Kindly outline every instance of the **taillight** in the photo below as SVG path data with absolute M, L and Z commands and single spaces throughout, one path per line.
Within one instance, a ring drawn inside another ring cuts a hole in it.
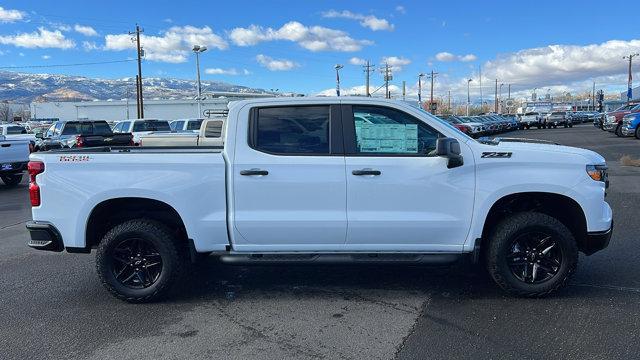
M 76 136 L 76 147 L 84 147 L 84 139 L 81 135 L 77 135 L 79 136 Z
M 44 172 L 45 166 L 43 162 L 39 161 L 30 161 L 28 164 L 28 171 L 30 178 L 29 189 L 30 199 L 31 205 L 35 207 L 40 206 L 41 202 L 40 190 L 39 186 L 36 182 L 36 176 Z

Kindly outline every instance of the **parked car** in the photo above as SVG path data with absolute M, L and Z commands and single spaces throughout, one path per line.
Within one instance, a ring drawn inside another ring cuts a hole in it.
M 522 129 L 530 129 L 531 127 L 535 127 L 539 129 L 542 127 L 542 117 L 540 113 L 536 112 L 527 112 L 521 115 L 519 121 L 521 130 Z
M 35 145 L 35 151 L 46 151 L 54 149 L 81 147 L 120 146 L 128 146 L 132 145 L 132 135 L 126 133 L 114 134 L 106 121 L 93 121 L 83 120 L 81 121 L 60 121 L 55 123 L 43 134 L 36 134 L 39 138 Z
M 176 133 L 168 133 L 164 132 L 156 133 L 153 132 L 146 135 L 141 136 L 140 141 L 140 146 L 210 146 L 219 147 L 223 146 L 224 130 L 224 118 L 208 119 L 203 121 L 199 133 L 188 132 Z
M 556 128 L 559 126 L 564 126 L 565 128 L 569 127 L 573 127 L 573 123 L 566 118 L 566 111 L 553 111 L 545 116 L 543 122 L 543 127 L 548 129 L 552 128 Z
M 628 104 L 619 108 L 614 111 L 606 113 L 603 124 L 603 129 L 607 131 L 615 133 L 619 137 L 623 136 L 621 131 L 622 129 L 622 120 L 624 116 L 631 113 L 635 113 L 640 112 L 640 104 Z
M 200 254 L 214 254 L 220 261 L 239 264 L 362 263 L 446 264 L 465 258 L 484 262 L 495 283 L 512 295 L 535 297 L 544 296 L 567 284 L 577 265 L 579 251 L 589 255 L 608 246 L 612 229 L 612 210 L 605 200 L 607 177 L 605 159 L 594 151 L 550 144 L 500 140 L 477 142 L 431 114 L 400 101 L 360 97 L 281 98 L 244 100 L 230 103 L 224 134 L 224 149 L 188 148 L 67 149 L 30 155 L 32 219 L 26 226 L 32 236 L 29 245 L 34 249 L 75 252 L 96 252 L 96 270 L 101 281 L 114 296 L 130 302 L 152 301 L 166 294 L 186 273 L 186 264 Z M 77 206 L 69 206 L 69 198 L 78 200 Z
M 633 113 L 624 116 L 622 121 L 622 125 L 621 132 L 623 136 L 634 136 L 638 139 L 640 139 L 640 113 Z
M 8 186 L 16 186 L 22 179 L 23 173 L 27 168 L 27 164 L 29 160 L 30 148 L 30 141 L 23 139 L 16 139 L 8 138 L 4 135 L 0 135 L 0 179 Z
M 172 132 L 191 132 L 198 133 L 200 130 L 202 122 L 203 124 L 203 119 L 179 119 L 169 122 L 169 124 Z
M 12 124 L 2 124 L 0 127 L 0 135 L 4 136 L 8 139 L 19 139 L 26 140 L 35 141 L 35 134 L 29 134 L 28 130 L 24 127 L 20 125 Z
M 133 134 L 133 143 L 135 146 L 139 146 L 141 136 L 147 135 L 153 132 L 171 132 L 171 128 L 167 120 L 147 119 L 134 119 L 132 120 L 126 120 L 116 123 L 113 129 L 114 133 L 129 133 Z

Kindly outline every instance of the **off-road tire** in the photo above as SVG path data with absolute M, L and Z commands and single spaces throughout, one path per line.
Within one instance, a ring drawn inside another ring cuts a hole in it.
M 18 174 L 16 175 L 5 175 L 0 177 L 6 186 L 12 187 L 17 186 L 22 180 L 23 176 L 22 174 Z
M 524 212 L 515 214 L 503 220 L 495 227 L 490 236 L 485 253 L 485 259 L 488 272 L 496 283 L 509 294 L 524 297 L 542 297 L 552 293 L 564 286 L 576 270 L 578 259 L 578 250 L 576 242 L 568 228 L 556 219 L 545 214 L 533 212 Z M 558 271 L 553 277 L 541 283 L 532 284 L 520 280 L 513 274 L 507 263 L 507 259 L 512 243 L 519 236 L 530 231 L 543 231 L 551 235 L 560 247 L 562 252 L 562 261 Z
M 151 302 L 162 299 L 183 275 L 188 263 L 188 256 L 185 250 L 178 242 L 167 227 L 156 221 L 148 219 L 135 219 L 116 225 L 104 235 L 97 249 L 96 258 L 96 269 L 101 282 L 111 294 L 117 298 L 128 302 L 137 303 Z M 162 259 L 162 269 L 158 278 L 153 284 L 146 288 L 134 289 L 126 286 L 116 279 L 111 266 L 113 249 L 126 238 L 140 238 L 152 243 Z

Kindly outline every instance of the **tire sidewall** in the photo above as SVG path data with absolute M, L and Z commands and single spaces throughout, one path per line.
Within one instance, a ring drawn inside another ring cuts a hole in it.
M 164 292 L 167 287 L 171 285 L 173 276 L 178 266 L 175 249 L 171 239 L 167 239 L 168 234 L 157 228 L 152 232 L 153 228 L 142 229 L 129 226 L 132 222 L 128 222 L 117 226 L 105 235 L 98 248 L 96 259 L 96 264 L 99 276 L 107 288 L 119 297 L 129 301 L 145 301 L 148 299 L 159 297 L 159 294 Z M 114 250 L 120 242 L 132 238 L 139 238 L 151 242 L 158 252 L 162 260 L 162 270 L 157 280 L 150 286 L 146 288 L 138 289 L 131 288 L 124 285 L 117 280 L 111 269 L 111 263 Z M 154 226 L 163 226 L 160 224 L 154 224 L 142 222 L 136 222 L 139 224 L 145 224 L 149 227 Z

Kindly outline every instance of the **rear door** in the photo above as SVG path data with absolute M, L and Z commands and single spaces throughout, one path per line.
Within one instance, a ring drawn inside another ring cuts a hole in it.
M 447 169 L 447 159 L 435 156 L 436 140 L 443 135 L 421 120 L 403 111 L 383 106 L 355 105 L 344 105 L 342 115 L 343 119 L 347 184 L 347 208 L 348 224 L 347 241 L 348 249 L 362 251 L 407 251 L 454 252 L 461 251 L 471 224 L 475 181 L 473 159 L 469 156 L 462 167 Z
M 341 130 L 339 105 L 313 105 L 309 106 L 283 106 L 256 108 L 251 110 L 248 130 L 238 126 L 235 157 L 232 172 L 234 206 L 233 215 L 235 247 L 240 251 L 275 251 L 318 250 L 334 251 L 342 249 L 344 245 L 347 225 L 346 216 L 346 180 L 343 147 L 339 132 Z M 244 135 L 248 133 L 248 144 L 244 142 Z

